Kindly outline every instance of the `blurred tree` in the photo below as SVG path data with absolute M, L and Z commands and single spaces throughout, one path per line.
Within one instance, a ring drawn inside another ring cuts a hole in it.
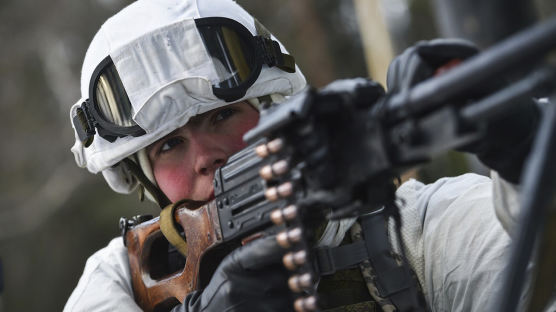
M 550 17 L 554 17 L 556 10 L 556 1 L 550 0 L 534 0 L 533 2 L 535 3 L 536 7 L 536 11 L 540 19 L 545 19 Z
M 445 37 L 453 37 L 464 38 L 473 41 L 480 47 L 485 48 L 518 31 L 532 24 L 536 21 L 536 15 L 534 3 L 528 0 L 492 0 L 488 1 L 476 0 L 435 0 L 435 13 L 441 35 Z
M 369 76 L 386 87 L 386 77 L 388 66 L 394 56 L 392 40 L 384 15 L 385 9 L 380 0 L 355 0 L 356 9 L 362 40 L 364 43 L 364 48 Z
M 1 0 L 0 5 L 0 110 L 0 123 L 2 154 L 0 188 L 0 256 L 4 265 L 5 281 L 0 306 L 6 311 L 60 311 L 82 272 L 87 257 L 106 244 L 108 240 L 119 235 L 117 225 L 119 217 L 145 213 L 158 213 L 154 205 L 139 203 L 135 196 L 118 195 L 110 190 L 100 175 L 94 176 L 77 167 L 69 150 L 74 140 L 68 117 L 69 107 L 80 98 L 80 71 L 83 58 L 89 42 L 103 21 L 133 0 L 91 0 L 85 1 L 63 0 L 44 1 L 18 0 Z M 368 76 L 360 37 L 352 1 L 318 0 L 237 0 L 260 19 L 290 50 L 311 84 L 318 87 L 338 78 Z M 386 21 L 391 32 L 395 54 L 416 41 L 437 36 L 430 0 L 381 0 L 383 4 L 396 4 L 396 8 L 390 8 Z M 537 0 L 543 16 L 555 11 L 554 0 Z
M 104 19 L 131 1 L 93 1 L 79 2 L 68 0 L 42 2 L 22 1 L 1 1 L 0 6 L 0 39 L 3 44 L 0 50 L 0 100 L 1 106 L 0 125 L 2 145 L 0 213 L 0 256 L 5 268 L 5 285 L 1 303 L 6 311 L 44 310 L 49 311 L 60 311 L 83 270 L 85 259 L 97 249 L 106 244 L 108 239 L 118 235 L 117 224 L 119 215 L 137 214 L 137 199 L 113 194 L 99 176 L 93 176 L 76 166 L 69 149 L 74 139 L 68 116 L 69 107 L 80 97 L 79 76 L 81 64 L 88 43 Z
M 282 1 L 274 0 L 261 1 L 251 0 L 240 0 L 239 3 L 255 16 L 292 52 L 299 66 L 312 86 L 320 87 L 336 79 L 359 76 L 366 76 L 366 69 L 352 3 L 351 1 L 313 0 Z

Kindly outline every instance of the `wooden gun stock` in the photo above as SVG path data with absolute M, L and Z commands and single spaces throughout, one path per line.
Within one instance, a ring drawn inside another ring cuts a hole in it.
M 182 301 L 188 293 L 197 289 L 200 283 L 201 259 L 207 252 L 222 242 L 222 236 L 217 214 L 215 201 L 193 210 L 181 206 L 176 210 L 175 217 L 177 223 L 181 225 L 187 238 L 188 252 L 185 262 L 185 266 L 174 272 L 168 272 L 167 268 L 160 266 L 161 261 L 160 257 L 167 256 L 168 243 L 161 232 L 158 217 L 146 222 L 136 225 L 125 234 L 125 240 L 127 244 L 130 267 L 132 274 L 132 283 L 136 302 L 145 311 L 165 311 Z
M 240 240 L 258 231 L 267 230 L 271 226 L 270 213 L 285 203 L 281 200 L 273 201 L 266 200 L 264 194 L 264 182 L 259 175 L 259 171 L 264 161 L 255 153 L 254 146 L 250 146 L 229 158 L 227 164 L 215 172 L 215 200 L 196 209 L 187 209 L 184 204 L 177 207 L 174 214 L 175 222 L 181 226 L 187 241 L 187 254 L 185 259 L 170 245 L 160 230 L 159 217 L 142 223 L 138 218 L 130 224 L 125 221 L 124 232 L 125 239 L 127 246 L 135 300 L 144 311 L 167 311 L 171 307 L 183 301 L 186 295 L 192 291 L 205 287 L 217 266 L 225 255 L 240 245 Z M 180 257 L 181 263 L 171 262 Z

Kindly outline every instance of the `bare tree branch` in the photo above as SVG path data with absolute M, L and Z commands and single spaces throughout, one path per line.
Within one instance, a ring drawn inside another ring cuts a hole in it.
M 30 196 L 20 204 L 13 207 L 8 210 L 0 211 L 0 240 L 8 239 L 34 230 L 44 223 L 49 221 L 50 217 L 63 207 L 72 194 L 86 179 L 86 175 L 78 172 L 79 168 L 71 161 L 68 161 L 55 168 L 51 175 L 35 194 Z

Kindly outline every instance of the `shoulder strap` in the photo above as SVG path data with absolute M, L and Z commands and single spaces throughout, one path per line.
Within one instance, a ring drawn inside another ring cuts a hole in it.
M 315 250 L 316 265 L 321 275 L 328 275 L 340 270 L 359 266 L 371 295 L 381 306 L 384 311 L 428 311 L 426 303 L 420 286 L 414 273 L 405 259 L 392 250 L 388 234 L 388 218 L 384 211 L 363 215 L 352 228 L 353 243 L 332 248 L 319 248 Z
M 376 294 L 380 298 L 386 298 L 396 309 L 392 311 L 428 311 L 425 299 L 415 274 L 410 267 L 405 258 L 399 255 L 392 250 L 388 233 L 388 217 L 384 209 L 382 211 L 365 215 L 360 218 L 361 233 L 369 254 L 369 259 L 360 265 L 363 274 L 367 281 L 368 289 L 376 288 Z M 376 300 L 381 304 L 380 300 Z
M 163 234 L 169 242 L 172 245 L 185 257 L 187 258 L 187 243 L 185 238 L 178 231 L 174 216 L 176 208 L 182 204 L 183 204 L 183 201 L 178 201 L 163 208 L 160 214 L 160 229 Z

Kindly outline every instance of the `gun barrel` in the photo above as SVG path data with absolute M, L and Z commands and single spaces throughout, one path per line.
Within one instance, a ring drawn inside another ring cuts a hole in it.
M 546 21 L 504 40 L 498 44 L 467 60 L 461 65 L 438 77 L 429 79 L 417 85 L 406 93 L 400 93 L 391 97 L 387 103 L 390 121 L 394 122 L 404 118 L 408 112 L 421 112 L 430 110 L 440 105 L 454 96 L 472 88 L 488 79 L 507 71 L 518 68 L 525 63 L 530 63 L 538 61 L 540 56 L 547 53 L 552 49 L 556 48 L 556 16 Z

